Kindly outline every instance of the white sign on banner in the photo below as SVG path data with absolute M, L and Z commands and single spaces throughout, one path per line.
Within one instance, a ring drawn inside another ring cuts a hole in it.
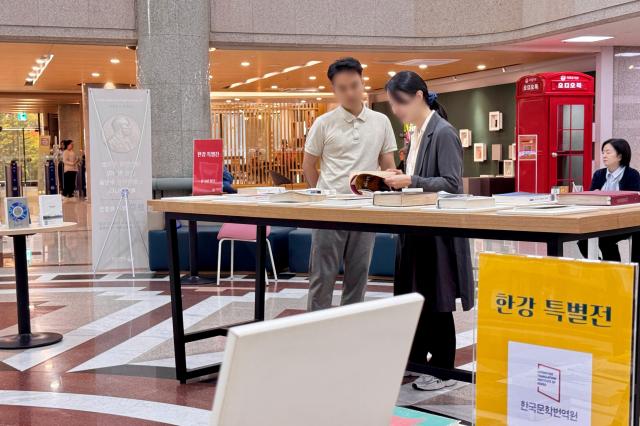
M 508 424 L 528 426 L 550 425 L 577 425 L 591 426 L 592 355 L 588 353 L 510 341 L 508 345 Z
M 150 99 L 148 90 L 118 89 L 89 89 L 88 103 L 90 136 L 89 147 L 89 159 L 92 214 L 92 259 L 94 270 L 130 269 L 132 264 L 130 252 L 133 252 L 133 262 L 136 268 L 148 268 L 147 235 L 147 202 L 152 196 Z

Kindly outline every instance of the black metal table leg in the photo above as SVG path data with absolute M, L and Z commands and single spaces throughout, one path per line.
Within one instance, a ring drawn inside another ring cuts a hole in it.
M 563 241 L 559 239 L 551 239 L 546 241 L 547 249 L 547 256 L 563 257 Z
M 257 229 L 256 241 L 257 245 L 256 250 L 256 267 L 255 290 L 254 319 L 257 321 L 262 321 L 265 317 L 266 272 L 266 238 L 266 226 L 258 224 Z
M 29 302 L 28 273 L 26 247 L 26 235 L 13 235 L 16 288 L 17 318 L 18 322 L 18 334 L 8 336 L 0 337 L 0 349 L 26 349 L 50 345 L 58 342 L 62 340 L 63 336 L 57 333 L 31 333 L 30 322 Z
M 199 272 L 198 255 L 198 244 L 197 221 L 188 221 L 189 233 L 189 256 L 190 274 L 182 278 L 182 284 L 208 284 L 217 281 L 213 278 L 201 276 Z
M 176 219 L 165 219 L 168 245 L 168 255 L 170 286 L 172 311 L 173 333 L 173 338 L 177 379 L 182 383 L 186 383 L 187 376 L 186 361 L 185 336 L 183 321 L 182 299 L 180 269 L 176 223 Z

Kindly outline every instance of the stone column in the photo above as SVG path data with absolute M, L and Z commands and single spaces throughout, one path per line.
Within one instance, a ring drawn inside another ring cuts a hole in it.
M 209 70 L 210 0 L 136 0 L 136 16 L 138 37 L 137 54 L 137 73 L 138 87 L 150 89 L 151 105 L 151 125 L 153 177 L 190 177 L 192 173 L 192 140 L 211 137 Z
M 614 47 L 613 81 L 613 128 L 612 137 L 626 139 L 631 146 L 632 152 L 631 167 L 640 168 L 640 115 L 640 56 L 620 56 L 615 54 L 626 52 L 640 52 L 640 47 Z

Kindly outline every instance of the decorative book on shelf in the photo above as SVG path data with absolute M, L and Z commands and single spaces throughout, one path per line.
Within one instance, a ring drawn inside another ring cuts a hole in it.
M 582 191 L 584 192 L 562 193 L 557 195 L 557 200 L 559 204 L 595 206 L 610 206 L 640 203 L 640 193 L 633 191 Z
M 392 189 L 383 181 L 387 178 L 395 175 L 395 172 L 379 171 L 359 171 L 351 173 L 349 181 L 352 192 L 356 194 L 361 194 L 369 192 L 388 191 Z
M 373 206 L 401 207 L 424 206 L 436 204 L 438 197 L 438 193 L 428 192 L 405 192 L 407 191 L 399 192 L 391 191 L 393 192 L 376 192 L 373 196 Z

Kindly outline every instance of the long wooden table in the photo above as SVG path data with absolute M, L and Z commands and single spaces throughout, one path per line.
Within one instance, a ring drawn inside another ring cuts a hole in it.
M 218 372 L 219 364 L 192 369 L 186 369 L 185 343 L 226 334 L 229 328 L 239 324 L 189 333 L 184 333 L 176 223 L 179 220 L 242 223 L 257 225 L 254 322 L 264 320 L 266 248 L 266 225 L 294 227 L 394 233 L 418 233 L 432 235 L 516 241 L 529 241 L 546 243 L 548 256 L 563 256 L 563 243 L 583 239 L 622 234 L 640 231 L 640 206 L 624 208 L 604 208 L 591 212 L 552 216 L 520 216 L 499 214 L 495 212 L 449 213 L 412 209 L 388 209 L 361 207 L 321 207 L 311 204 L 301 205 L 209 200 L 196 197 L 187 200 L 183 197 L 175 200 L 168 199 L 148 201 L 153 210 L 164 213 L 168 240 L 174 343 L 177 379 L 184 384 L 188 379 Z M 452 379 L 471 381 L 472 373 L 460 370 L 441 370 L 421 365 L 410 364 L 410 368 L 414 371 L 439 374 Z

